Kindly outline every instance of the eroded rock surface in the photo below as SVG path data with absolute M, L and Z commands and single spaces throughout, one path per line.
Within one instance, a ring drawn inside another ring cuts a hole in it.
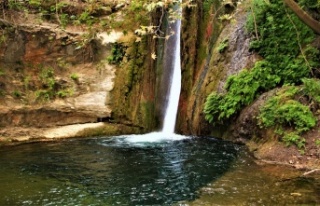
M 51 17 L 48 21 L 40 17 L 35 8 L 26 3 L 22 5 L 28 7 L 31 11 L 27 16 L 18 10 L 2 11 L 0 18 L 1 35 L 3 38 L 0 43 L 0 140 L 7 142 L 46 138 L 77 137 L 80 131 L 88 131 L 82 135 L 100 134 L 92 131 L 100 129 L 101 134 L 120 134 L 124 132 L 138 133 L 140 128 L 135 126 L 122 124 L 120 119 L 118 125 L 111 121 L 113 109 L 111 105 L 112 98 L 111 93 L 115 86 L 115 78 L 117 66 L 108 63 L 107 59 L 112 53 L 112 45 L 123 37 L 123 31 L 114 30 L 109 28 L 105 31 L 94 30 L 86 25 L 68 25 L 64 28 L 60 25 L 62 17 Z M 116 13 L 121 17 L 121 10 L 127 6 L 128 2 L 119 0 L 117 1 L 100 1 L 98 6 L 90 8 L 91 15 L 107 20 L 109 15 Z M 64 6 L 59 12 L 71 15 L 80 15 L 88 9 L 87 3 L 70 1 L 65 1 Z M 40 6 L 50 8 L 49 4 Z

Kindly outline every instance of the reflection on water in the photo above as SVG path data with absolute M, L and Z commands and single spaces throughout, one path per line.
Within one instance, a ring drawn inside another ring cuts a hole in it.
M 238 157 L 238 159 L 222 177 L 208 184 L 200 189 L 198 199 L 191 201 L 183 201 L 179 203 L 182 205 L 194 206 L 205 205 L 320 205 L 320 175 L 316 175 L 312 177 L 303 177 L 301 172 L 293 168 L 290 168 L 278 165 L 269 165 L 259 166 L 243 151 Z
M 267 205 L 280 203 L 297 204 L 320 204 L 319 191 L 319 179 L 294 178 L 290 180 L 282 179 L 280 174 L 288 170 L 257 166 L 240 146 L 214 139 L 186 138 L 179 139 L 161 138 L 156 142 L 145 142 L 132 137 L 101 138 L 84 140 L 71 140 L 53 143 L 30 144 L 4 148 L 0 148 L 0 184 L 0 205 L 175 205 Z M 275 174 L 274 170 L 278 170 L 279 176 L 269 174 Z
M 218 141 L 214 139 L 187 139 L 174 141 L 166 138 L 162 139 L 157 142 L 126 141 L 124 137 L 115 138 L 68 141 L 57 143 L 35 144 L 23 145 L 12 148 L 3 148 L 0 152 L 1 175 L 0 179 L 2 184 L 0 188 L 0 205 L 7 204 L 22 204 L 28 205 L 40 204 L 55 205 L 59 204 L 68 205 L 80 204 L 101 205 L 167 205 L 178 201 L 195 199 L 200 188 L 224 174 L 236 158 L 238 147 L 226 142 Z

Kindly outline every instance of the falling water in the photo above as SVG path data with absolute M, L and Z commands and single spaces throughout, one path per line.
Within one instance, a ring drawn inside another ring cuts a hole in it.
M 163 125 L 162 132 L 168 134 L 173 134 L 174 132 L 175 126 L 178 107 L 180 93 L 181 87 L 181 70 L 180 49 L 180 34 L 181 20 L 177 18 L 175 25 L 175 30 L 176 40 L 175 38 L 174 52 L 173 56 L 174 64 L 173 72 L 169 87 L 170 87 L 168 103 L 165 113 L 165 115 Z
M 163 123 L 163 129 L 159 132 L 154 132 L 141 135 L 124 135 L 124 141 L 131 145 L 138 146 L 143 146 L 149 143 L 155 143 L 153 144 L 164 142 L 181 140 L 190 138 L 187 136 L 179 135 L 174 133 L 179 100 L 181 85 L 181 76 L 180 43 L 180 34 L 181 20 L 177 19 L 175 23 L 171 24 L 171 29 L 175 32 L 166 43 L 167 49 L 165 62 L 167 67 L 166 74 L 170 75 L 169 80 L 169 84 L 164 86 L 168 86 L 168 90 L 166 98 L 167 103 L 165 109 Z M 181 12 L 181 9 L 177 8 L 177 11 Z M 121 136 L 118 140 L 122 141 Z

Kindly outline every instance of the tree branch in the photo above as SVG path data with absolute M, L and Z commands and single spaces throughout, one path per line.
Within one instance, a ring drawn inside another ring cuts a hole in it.
M 316 33 L 320 35 L 320 22 L 319 22 L 311 17 L 308 13 L 303 10 L 294 0 L 283 0 L 286 5 L 299 17 L 301 21 L 302 21 L 308 26 Z

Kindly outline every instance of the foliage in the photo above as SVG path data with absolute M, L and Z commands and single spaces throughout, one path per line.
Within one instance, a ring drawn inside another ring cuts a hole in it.
M 284 135 L 282 139 L 286 145 L 286 146 L 295 145 L 300 149 L 303 149 L 305 146 L 305 141 L 306 141 L 305 139 L 300 137 L 297 133 L 293 132 L 289 133 L 287 133 Z
M 79 79 L 79 75 L 76 73 L 72 73 L 70 76 L 71 79 L 75 81 L 78 81 Z
M 84 24 L 89 26 L 93 25 L 93 24 L 96 20 L 96 18 L 92 16 L 90 12 L 87 10 L 85 10 L 85 11 L 81 13 L 78 17 L 76 21 L 78 25 L 79 24 Z
M 272 74 L 270 64 L 265 61 L 261 61 L 256 63 L 255 67 L 251 71 L 244 69 L 239 74 L 230 76 L 227 81 L 225 87 L 227 93 L 223 95 L 214 93 L 208 96 L 205 105 L 204 112 L 206 116 L 204 117 L 208 120 L 212 123 L 221 123 L 235 114 L 239 111 L 245 106 L 251 103 L 262 92 L 270 89 L 276 86 L 280 81 L 280 77 L 276 75 Z
M 16 91 L 13 91 L 12 95 L 16 98 L 20 98 L 22 95 L 20 91 L 14 90 Z
M 24 6 L 22 1 L 12 0 L 8 0 L 8 4 L 9 8 L 15 10 L 19 10 L 24 8 Z
M 222 114 L 222 109 L 219 108 L 220 104 L 220 103 L 223 99 L 223 95 L 213 92 L 207 97 L 206 102 L 204 108 L 205 118 L 209 123 L 213 123 L 218 122 L 216 121 L 222 118 L 219 118 L 220 114 L 221 112 Z
M 238 74 L 229 76 L 226 83 L 225 88 L 226 92 L 222 94 L 213 93 L 209 95 L 206 101 L 204 111 L 206 120 L 214 124 L 223 122 L 239 112 L 243 107 L 252 103 L 261 93 L 286 84 L 300 84 L 302 79 L 306 77 L 310 77 L 312 69 L 320 66 L 318 58 L 319 54 L 318 50 L 310 46 L 302 47 L 309 44 L 314 38 L 314 33 L 293 14 L 286 10 L 282 2 L 274 0 L 266 1 L 252 0 L 255 7 L 254 12 L 248 19 L 247 26 L 248 31 L 253 33 L 256 29 L 259 33 L 251 43 L 251 49 L 259 53 L 265 59 L 257 62 L 253 68 L 249 70 L 245 69 Z M 290 106 L 294 106 L 291 102 Z M 282 117 L 287 119 L 287 116 Z
M 39 76 L 39 80 L 41 81 L 42 85 L 42 89 L 36 91 L 36 95 L 37 99 L 45 100 L 49 100 L 53 98 L 55 94 L 55 86 L 56 84 L 54 76 L 54 72 L 53 68 L 49 67 L 42 67 Z
M 301 8 L 316 9 L 320 9 L 320 1 L 318 0 L 298 0 L 299 5 L 303 7 Z
M 287 145 L 294 144 L 300 149 L 305 146 L 304 145 L 305 140 L 299 136 L 304 132 L 308 131 L 316 125 L 317 119 L 310 110 L 309 106 L 306 106 L 294 99 L 296 95 L 300 93 L 303 89 L 299 87 L 291 86 L 286 86 L 281 90 L 274 96 L 268 100 L 262 108 L 261 108 L 259 117 L 258 117 L 260 126 L 263 128 L 273 127 L 277 129 L 279 135 L 282 136 L 282 139 Z
M 35 92 L 35 93 L 37 100 L 48 101 L 57 97 L 64 98 L 73 94 L 73 91 L 72 91 L 68 89 L 59 88 L 59 86 L 56 82 L 54 73 L 54 69 L 50 67 L 42 67 L 39 75 L 39 79 L 42 84 L 41 88 Z
M 310 97 L 313 100 L 318 103 L 320 103 L 320 80 L 318 79 L 309 79 L 305 78 L 302 80 L 304 84 L 303 85 L 303 90 L 305 94 L 306 95 Z
M 50 91 L 41 89 L 42 90 L 37 90 L 35 93 L 37 100 L 45 101 L 49 101 L 52 97 L 52 93 Z
M 269 127 L 277 125 L 281 125 L 293 127 L 299 133 L 310 130 L 316 123 L 316 119 L 308 107 L 295 100 L 289 100 L 282 102 L 281 98 L 277 97 L 272 98 L 262 107 L 261 112 L 259 116 L 261 123 L 264 127 Z
M 219 53 L 223 53 L 228 47 L 229 43 L 229 41 L 227 38 L 223 40 L 223 42 L 222 40 L 218 46 L 218 51 Z
M 46 88 L 50 88 L 48 89 L 53 90 L 55 86 L 54 72 L 53 68 L 49 67 L 43 67 L 41 70 L 40 75 L 39 77 L 41 82 L 42 82 L 44 87 Z
M 111 64 L 119 64 L 122 60 L 126 52 L 126 46 L 122 45 L 124 44 L 118 43 L 114 43 L 111 50 L 111 55 L 107 57 L 108 62 Z
M 61 98 L 65 98 L 69 96 L 73 95 L 73 90 L 67 89 L 63 90 L 61 90 L 57 91 L 56 96 L 60 97 Z
M 29 5 L 35 7 L 40 7 L 42 2 L 40 1 L 42 0 L 29 0 Z

